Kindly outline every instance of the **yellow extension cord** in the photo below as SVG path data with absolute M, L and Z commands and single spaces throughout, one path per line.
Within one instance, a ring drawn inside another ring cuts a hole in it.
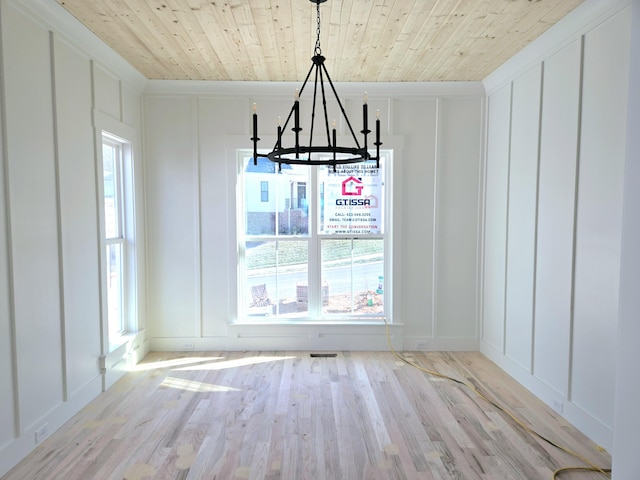
M 565 467 L 556 469 L 552 475 L 552 480 L 557 479 L 559 474 L 570 471 L 589 471 L 603 473 L 607 478 L 611 478 L 610 469 L 600 468 L 578 453 L 571 450 L 552 441 L 529 427 L 504 407 L 491 400 L 484 395 L 473 386 L 460 380 L 427 369 L 418 365 L 399 354 L 392 346 L 390 337 L 389 326 L 384 318 L 387 340 L 390 351 L 399 359 L 403 362 L 423 372 L 435 377 L 446 379 L 466 387 L 489 404 L 509 417 L 524 430 L 554 447 L 576 458 L 585 463 L 589 467 Z

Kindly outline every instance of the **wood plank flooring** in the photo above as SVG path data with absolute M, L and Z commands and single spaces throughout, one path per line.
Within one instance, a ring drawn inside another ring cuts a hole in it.
M 548 480 L 556 468 L 584 464 L 521 429 L 512 420 L 464 386 L 448 380 L 430 376 L 386 352 L 338 352 L 335 358 L 312 358 L 308 352 L 230 352 L 151 353 L 134 370 L 80 412 L 1 479 L 24 480 L 263 479 L 267 480 L 330 479 L 395 479 Z M 480 354 L 481 353 L 409 353 L 415 363 L 471 384 L 545 436 L 577 452 L 599 466 L 610 468 L 611 457 Z M 593 472 L 563 474 L 561 479 L 600 480 L 606 476 Z

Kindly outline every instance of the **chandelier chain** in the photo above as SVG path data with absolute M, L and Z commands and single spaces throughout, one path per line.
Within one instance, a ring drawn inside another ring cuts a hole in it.
M 316 3 L 317 9 L 317 25 L 316 32 L 317 36 L 315 45 L 314 54 L 317 55 L 321 55 L 320 38 L 320 31 L 321 33 L 320 24 L 320 3 Z

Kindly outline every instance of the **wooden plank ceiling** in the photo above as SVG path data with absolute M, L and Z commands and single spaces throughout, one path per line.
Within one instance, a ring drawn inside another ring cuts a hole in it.
M 372 82 L 469 81 L 481 80 L 576 7 L 584 0 L 330 0 L 320 4 L 322 54 L 327 57 L 326 66 L 334 81 Z M 149 79 L 240 81 L 302 81 L 310 67 L 316 38 L 316 4 L 309 0 L 55 0 L 65 8 Z

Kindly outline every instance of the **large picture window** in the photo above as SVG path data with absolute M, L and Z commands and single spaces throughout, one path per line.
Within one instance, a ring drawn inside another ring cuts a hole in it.
M 373 162 L 333 167 L 289 165 L 279 166 L 264 158 L 259 158 L 255 166 L 250 151 L 239 151 L 239 213 L 238 217 L 239 287 L 239 317 L 246 319 L 270 318 L 316 320 L 378 320 L 388 315 L 390 295 L 388 285 L 390 235 L 388 226 L 389 196 L 387 175 L 390 170 L 391 154 L 385 151 L 379 167 Z M 262 193 L 267 189 L 269 193 L 268 202 Z

